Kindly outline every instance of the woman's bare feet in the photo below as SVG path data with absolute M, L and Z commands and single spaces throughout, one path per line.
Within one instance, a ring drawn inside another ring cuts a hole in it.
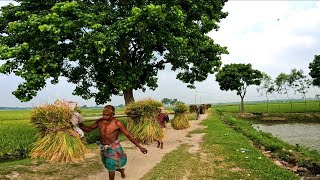
M 117 169 L 117 171 L 121 173 L 121 178 L 125 178 L 126 176 L 124 172 L 126 170 L 123 168 L 121 169 Z

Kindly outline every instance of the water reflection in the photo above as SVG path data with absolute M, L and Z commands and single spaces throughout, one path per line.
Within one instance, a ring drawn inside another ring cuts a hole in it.
M 253 124 L 253 127 L 264 132 L 268 132 L 272 134 L 278 138 L 283 140 L 293 145 L 298 144 L 305 147 L 315 150 L 320 151 L 320 124 L 318 123 L 277 123 L 271 122 L 269 123 L 265 123 Z

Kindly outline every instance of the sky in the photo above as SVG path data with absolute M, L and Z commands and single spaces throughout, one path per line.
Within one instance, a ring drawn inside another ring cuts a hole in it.
M 295 68 L 304 70 L 305 75 L 309 73 L 308 67 L 314 56 L 320 54 L 320 1 L 313 0 L 303 1 L 291 1 L 280 0 L 276 1 L 232 0 L 227 2 L 222 10 L 229 13 L 228 17 L 221 20 L 219 31 L 212 31 L 207 34 L 217 43 L 228 48 L 229 54 L 221 56 L 223 65 L 233 63 L 251 63 L 252 67 L 268 74 L 274 79 L 281 73 L 290 73 L 291 69 Z M 187 85 L 176 79 L 176 73 L 172 71 L 168 68 L 158 73 L 158 87 L 155 91 L 149 90 L 143 92 L 140 90 L 134 92 L 135 100 L 150 98 L 161 100 L 164 98 L 177 99 L 188 104 L 195 103 L 213 103 L 240 102 L 240 97 L 236 95 L 236 91 L 221 91 L 218 84 L 215 80 L 215 75 L 209 75 L 206 81 L 195 83 L 196 89 L 188 89 Z M 39 94 L 29 102 L 21 102 L 11 94 L 23 80 L 15 75 L 9 75 L 0 74 L 0 106 L 13 107 L 29 107 L 36 106 L 46 103 L 51 103 L 56 99 L 61 99 L 77 101 L 79 105 L 96 106 L 94 99 L 84 100 L 77 96 L 72 95 L 75 85 L 67 83 L 66 79 L 61 78 L 59 84 L 55 85 L 48 83 L 46 87 L 37 93 Z M 265 100 L 265 97 L 260 95 L 257 91 L 255 86 L 250 86 L 244 100 L 248 101 Z M 123 96 L 113 96 L 111 102 L 107 103 L 114 105 L 124 104 L 124 100 Z M 315 94 L 320 93 L 320 88 L 310 88 L 307 97 L 313 98 Z M 301 96 L 290 91 L 289 96 L 292 98 L 301 98 Z M 11 2 L 7 0 L 0 0 L 0 7 Z M 276 94 L 274 98 L 280 99 L 285 97 L 285 95 Z

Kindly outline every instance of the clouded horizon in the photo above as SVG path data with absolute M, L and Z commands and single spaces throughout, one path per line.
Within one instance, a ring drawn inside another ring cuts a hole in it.
M 221 20 L 219 32 L 212 31 L 208 35 L 213 38 L 216 43 L 227 47 L 229 54 L 222 56 L 223 65 L 233 63 L 251 63 L 254 68 L 266 73 L 274 78 L 281 73 L 290 73 L 291 69 L 295 68 L 304 70 L 305 75 L 309 73 L 308 67 L 315 55 L 320 54 L 320 1 L 246 1 L 228 1 L 223 10 L 229 13 L 228 17 Z M 240 100 L 235 91 L 231 92 L 221 91 L 218 84 L 215 80 L 214 75 L 209 75 L 207 80 L 195 83 L 196 90 L 188 89 L 187 85 L 176 79 L 176 73 L 172 71 L 168 67 L 164 70 L 159 72 L 158 77 L 158 87 L 155 91 L 147 90 L 145 93 L 140 90 L 133 93 L 136 100 L 150 97 L 159 100 L 166 98 L 175 98 L 186 103 L 210 103 L 239 102 Z M 15 75 L 8 75 L 0 74 L 0 106 L 13 107 L 25 107 L 36 106 L 47 102 L 51 103 L 56 99 L 64 99 L 76 101 L 81 105 L 95 106 L 94 100 L 84 100 L 77 96 L 71 95 L 75 85 L 68 83 L 65 78 L 60 78 L 60 83 L 56 85 L 48 83 L 46 87 L 40 91 L 36 97 L 28 102 L 22 103 L 11 94 L 23 80 Z M 266 99 L 258 93 L 255 86 L 249 87 L 248 93 L 245 98 L 246 101 L 261 100 Z M 109 104 L 115 105 L 124 104 L 123 97 L 114 96 Z M 320 93 L 319 88 L 310 88 L 307 98 L 312 98 L 316 93 Z M 301 95 L 294 95 L 292 91 L 289 95 L 293 98 L 301 98 Z M 10 1 L 0 1 L 0 6 L 7 5 Z M 277 98 L 283 98 L 286 96 L 277 94 Z

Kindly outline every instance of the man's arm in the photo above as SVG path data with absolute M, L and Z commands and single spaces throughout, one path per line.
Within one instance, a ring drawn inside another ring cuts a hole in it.
M 139 148 L 142 153 L 146 154 L 147 152 L 147 150 L 141 146 L 140 145 L 131 134 L 122 123 L 123 122 L 121 122 L 117 120 L 116 123 L 117 126 L 124 135 L 134 144 Z
M 92 131 L 92 130 L 97 128 L 98 126 L 98 121 L 99 121 L 98 119 L 95 123 L 90 126 L 87 126 L 82 123 L 79 123 L 79 126 L 83 131 L 88 132 Z

